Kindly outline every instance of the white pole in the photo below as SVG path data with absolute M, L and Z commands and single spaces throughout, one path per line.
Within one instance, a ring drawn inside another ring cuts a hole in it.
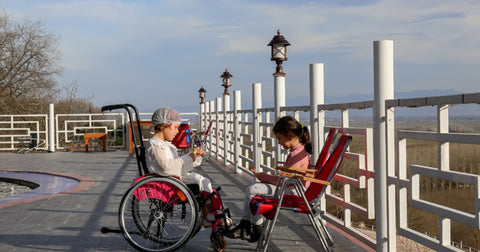
M 217 97 L 216 100 L 216 123 L 216 133 L 215 137 L 216 149 L 216 157 L 217 161 L 220 155 L 220 145 L 221 141 L 219 141 L 220 133 L 220 132 L 223 127 L 220 123 L 220 116 L 222 109 L 222 99 L 221 97 Z
M 230 111 L 230 95 L 228 94 L 224 94 L 223 99 L 224 97 L 224 106 L 223 117 L 224 121 L 223 126 L 223 136 L 224 142 L 223 140 L 224 152 L 224 166 L 228 166 L 229 152 L 229 143 L 228 139 L 229 133 L 229 117 L 227 113 Z
M 315 164 L 320 152 L 320 150 L 323 146 L 324 142 L 323 132 L 324 124 L 324 111 L 318 112 L 318 104 L 324 104 L 324 63 L 311 63 L 310 66 L 310 120 L 311 136 L 313 148 L 313 152 L 311 156 L 312 164 Z
M 285 75 L 281 74 L 279 75 L 273 74 L 274 76 L 274 98 L 275 118 L 275 122 L 281 117 L 285 115 L 285 112 L 280 112 L 280 108 L 285 106 L 286 105 L 285 98 L 286 100 L 285 89 Z M 274 140 L 275 152 L 275 161 L 274 165 L 276 166 L 280 160 L 281 154 L 281 146 L 278 144 L 276 144 L 276 140 Z
M 202 102 L 200 104 L 200 120 L 199 124 L 200 122 L 199 128 L 197 133 L 200 133 L 206 130 L 203 128 L 205 127 L 204 125 L 204 121 L 203 121 L 206 115 L 204 115 L 205 111 L 205 104 L 206 103 Z
M 209 147 L 210 155 L 212 155 L 212 149 L 214 141 L 216 141 L 216 137 L 214 137 L 212 136 L 213 132 L 213 127 L 215 127 L 215 133 L 218 129 L 217 128 L 217 124 L 213 125 L 214 116 L 215 106 L 214 100 L 213 100 L 209 102 L 210 112 L 210 121 L 212 121 L 212 127 L 210 133 L 208 137 L 210 141 L 209 142 Z
M 374 128 L 373 132 L 374 138 L 374 156 L 375 178 L 375 201 L 376 225 L 377 229 L 376 233 L 377 251 L 388 251 L 389 247 L 388 228 L 389 225 L 387 217 L 387 155 L 385 111 L 385 100 L 389 99 L 393 99 L 394 89 L 393 52 L 393 41 L 389 40 L 384 40 L 380 41 L 374 41 L 374 105 L 373 110 Z
M 253 128 L 252 126 L 253 134 L 253 166 L 258 172 L 262 172 L 264 170 L 260 166 L 260 153 L 261 149 L 259 139 L 260 138 L 259 125 L 261 118 L 259 115 L 258 110 L 262 107 L 261 92 L 261 83 L 252 83 L 252 95 L 253 107 L 252 105 L 253 111 L 253 122 L 252 120 Z
M 239 157 L 240 149 L 240 143 L 241 143 L 240 139 L 241 127 L 239 122 L 241 121 L 241 114 L 237 111 L 241 110 L 241 93 L 239 90 L 235 90 L 234 92 L 234 141 L 235 145 L 234 150 L 234 154 L 235 172 L 238 174 L 242 173 L 241 169 L 239 169 L 240 164 L 241 166 L 241 161 Z
M 49 105 L 49 118 L 48 116 L 49 121 L 49 125 L 48 144 L 48 152 L 55 152 L 55 135 L 54 112 L 54 105 L 55 104 L 51 103 Z

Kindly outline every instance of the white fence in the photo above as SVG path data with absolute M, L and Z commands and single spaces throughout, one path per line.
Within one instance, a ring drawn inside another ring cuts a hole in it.
M 107 135 L 106 143 L 109 149 L 123 149 L 127 147 L 128 138 L 127 127 L 129 119 L 125 112 L 111 113 L 75 114 L 54 114 L 54 110 L 48 114 L 28 115 L 0 115 L 0 151 L 19 151 L 30 147 L 33 139 L 40 144 L 36 150 L 50 151 L 54 151 L 58 150 L 62 151 L 75 150 L 85 150 L 84 134 L 93 133 L 102 133 Z M 181 113 L 184 120 L 191 124 L 195 128 L 198 120 L 198 113 Z M 150 120 L 152 113 L 140 113 L 140 120 Z M 143 140 L 146 141 L 150 135 L 146 134 Z M 49 119 L 50 114 L 54 115 L 54 119 Z M 54 127 L 48 127 L 51 122 Z M 50 106 L 50 110 L 53 110 L 54 106 Z M 54 139 L 53 142 L 49 139 Z
M 28 147 L 33 137 L 38 139 L 38 141 L 47 142 L 47 135 L 48 123 L 46 114 L 40 114 L 38 115 L 0 115 L 0 150 L 15 150 Z M 39 147 L 44 150 L 45 146 Z
M 201 129 L 205 130 L 210 121 L 214 121 L 207 146 L 209 152 L 237 173 L 250 173 L 250 168 L 254 167 L 259 170 L 275 172 L 272 168 L 277 162 L 285 160 L 285 151 L 280 149 L 271 133 L 275 119 L 287 114 L 292 115 L 310 127 L 314 149 L 311 162 L 314 162 L 323 143 L 323 133 L 333 126 L 340 127 L 343 132 L 355 135 L 353 140 L 363 142 L 364 150 L 359 153 L 347 152 L 346 158 L 355 164 L 356 172 L 352 175 L 337 174 L 334 179 L 342 185 L 341 192 L 328 191 L 325 200 L 341 208 L 343 212 L 339 218 L 334 214 L 327 212 L 326 217 L 328 222 L 377 251 L 395 251 L 404 245 L 396 243 L 399 235 L 437 251 L 462 251 L 458 245 L 460 241 L 452 241 L 451 222 L 458 222 L 479 231 L 480 225 L 479 170 L 468 172 L 450 171 L 451 154 L 449 150 L 450 143 L 468 144 L 476 147 L 480 145 L 480 132 L 468 133 L 449 133 L 449 107 L 470 104 L 479 112 L 480 93 L 433 97 L 426 97 L 407 99 L 393 99 L 393 41 L 375 41 L 374 46 L 374 100 L 336 104 L 323 104 L 323 64 L 310 64 L 310 89 L 304 92 L 310 94 L 310 105 L 292 107 L 281 105 L 285 97 L 275 97 L 275 101 L 280 100 L 274 107 L 262 108 L 261 83 L 252 83 L 252 109 L 241 109 L 241 91 L 233 91 L 233 109 L 230 109 L 230 96 L 224 94 L 222 98 L 217 98 L 200 105 Z M 465 211 L 420 198 L 421 177 L 453 182 L 473 187 L 474 196 L 471 200 L 472 209 Z M 435 128 L 422 131 L 399 130 L 395 128 L 395 109 L 418 109 L 429 106 L 437 107 Z M 438 142 L 438 152 L 433 154 L 438 160 L 438 165 L 433 168 L 413 163 L 406 157 L 408 140 Z M 438 227 L 439 235 L 434 237 L 413 229 L 408 221 L 409 209 L 417 209 L 438 217 L 439 221 L 430 224 Z M 351 127 L 350 111 L 372 109 L 371 127 Z M 376 233 L 375 237 L 353 226 L 352 221 L 353 214 L 375 221 Z M 341 114 L 340 122 L 330 126 L 325 114 L 329 111 Z M 354 191 L 364 194 L 364 204 L 359 204 L 352 201 Z M 477 153 L 472 162 L 474 166 L 480 166 L 480 157 Z M 284 90 L 277 91 L 281 86 L 274 88 L 275 96 L 285 96 Z M 274 85 L 285 82 L 276 75 Z

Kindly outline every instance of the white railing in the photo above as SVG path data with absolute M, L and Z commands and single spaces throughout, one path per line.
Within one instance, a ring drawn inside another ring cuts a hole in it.
M 107 134 L 107 146 L 111 149 L 121 149 L 126 148 L 129 140 L 127 131 L 128 119 L 126 113 L 111 113 L 55 114 L 51 105 L 49 113 L 53 115 L 51 121 L 48 114 L 28 115 L 0 115 L 0 150 L 5 151 L 19 151 L 30 147 L 33 140 L 40 144 L 36 150 L 46 150 L 50 151 L 61 150 L 84 150 L 84 134 L 89 133 L 102 133 Z M 190 113 L 180 113 L 183 120 L 188 122 L 194 131 L 198 125 L 198 113 L 192 112 Z M 150 122 L 152 112 L 139 114 L 141 120 Z M 143 140 L 146 141 L 151 135 L 151 130 L 147 130 Z M 51 122 L 54 127 L 49 127 Z
M 374 100 L 336 104 L 323 104 L 323 64 L 310 64 L 310 91 L 310 104 L 306 106 L 298 106 L 262 107 L 260 83 L 252 83 L 252 109 L 241 109 L 241 91 L 233 91 L 233 109 L 225 111 L 229 106 L 221 103 L 230 102 L 229 97 L 217 98 L 200 105 L 201 130 L 205 130 L 209 122 L 214 121 L 206 150 L 237 173 L 251 173 L 249 168 L 271 172 L 275 172 L 272 168 L 277 162 L 285 160 L 285 151 L 280 149 L 271 133 L 271 129 L 276 118 L 288 114 L 294 116 L 309 127 L 317 154 L 311 156 L 314 163 L 323 142 L 324 133 L 332 126 L 339 127 L 343 132 L 354 135 L 354 140 L 363 143 L 364 149 L 354 153 L 349 149 L 344 158 L 355 164 L 356 175 L 347 176 L 340 171 L 334 179 L 343 186 L 340 193 L 328 190 L 322 207 L 326 210 L 325 200 L 339 207 L 343 210 L 340 218 L 334 213 L 327 212 L 326 220 L 333 225 L 377 251 L 395 251 L 403 246 L 395 241 L 398 235 L 435 250 L 444 251 L 461 251 L 457 245 L 460 241 L 451 241 L 451 221 L 458 222 L 478 230 L 480 226 L 480 187 L 479 174 L 453 171 L 449 167 L 450 160 L 449 143 L 480 145 L 480 132 L 466 134 L 449 133 L 449 121 L 448 108 L 452 106 L 470 104 L 477 107 L 480 102 L 480 93 L 435 97 L 427 97 L 407 99 L 393 99 L 393 41 L 374 41 L 374 48 Z M 424 200 L 420 196 L 420 177 L 430 177 L 459 183 L 466 186 L 471 186 L 476 193 L 471 203 L 474 209 L 468 212 Z M 437 132 L 416 132 L 395 128 L 395 107 L 404 107 L 412 109 L 425 106 L 437 106 Z M 412 163 L 407 167 L 409 160 L 406 155 L 407 141 L 412 140 L 421 141 L 433 141 L 438 143 L 438 167 L 429 167 Z M 415 208 L 437 216 L 440 221 L 429 225 L 437 225 L 440 232 L 439 238 L 433 238 L 411 228 L 407 217 L 409 208 Z M 351 127 L 350 111 L 372 109 L 372 117 L 369 121 L 372 126 L 362 127 Z M 368 235 L 363 230 L 355 228 L 352 222 L 353 213 L 371 221 L 375 220 L 376 236 Z M 340 113 L 341 117 L 339 125 L 327 125 L 332 121 L 327 119 L 326 112 Z M 364 199 L 362 205 L 351 201 L 354 189 L 363 191 Z M 471 162 L 476 166 L 480 165 L 480 158 L 477 153 L 476 159 Z M 310 113 L 310 117 L 301 116 L 303 113 Z M 277 75 L 275 81 L 279 81 Z
M 38 141 L 47 142 L 47 135 L 48 123 L 46 114 L 39 114 L 35 115 L 0 115 L 0 150 L 8 150 L 8 151 L 21 149 L 29 146 L 31 139 L 36 138 Z M 40 147 L 40 149 L 45 150 L 45 145 Z
M 450 153 L 450 144 L 476 145 L 480 147 L 480 133 L 449 133 L 449 108 L 453 106 L 480 103 L 480 93 L 447 96 L 390 100 L 386 101 L 387 115 L 386 120 L 394 120 L 394 108 L 430 107 L 435 106 L 437 111 L 436 131 L 422 131 L 396 130 L 397 137 L 396 144 L 398 148 L 396 154 L 399 164 L 389 163 L 388 172 L 388 184 L 389 190 L 388 200 L 389 208 L 398 210 L 398 234 L 436 250 L 462 251 L 451 238 L 452 232 L 452 221 L 458 222 L 476 229 L 480 229 L 480 200 L 478 193 L 480 189 L 480 175 L 476 174 L 451 170 Z M 443 205 L 420 198 L 421 190 L 420 177 L 428 177 L 461 184 L 465 187 L 473 187 L 475 194 L 473 208 L 471 212 L 462 211 L 449 206 Z M 418 140 L 434 142 L 438 145 L 437 155 L 438 159 L 437 166 L 433 167 L 417 164 L 410 164 L 407 155 L 407 142 L 411 140 Z M 409 211 L 408 206 L 439 216 L 439 222 L 429 225 L 437 225 L 440 233 L 438 239 L 421 233 L 409 227 L 408 215 Z M 395 223 L 397 214 L 392 211 L 390 222 Z M 395 129 L 389 129 L 391 136 Z M 396 152 L 392 148 L 391 156 Z M 478 166 L 480 160 L 474 160 Z M 392 238 L 391 243 L 395 242 Z M 398 193 L 398 199 L 395 198 Z
M 124 148 L 126 145 L 126 121 L 124 113 L 99 113 L 95 114 L 56 114 L 55 117 L 56 128 L 55 126 L 56 140 L 56 149 L 61 150 L 68 148 L 76 148 L 79 146 L 83 146 L 84 142 L 83 137 L 85 133 L 104 133 L 108 135 L 107 140 L 107 145 L 112 148 Z

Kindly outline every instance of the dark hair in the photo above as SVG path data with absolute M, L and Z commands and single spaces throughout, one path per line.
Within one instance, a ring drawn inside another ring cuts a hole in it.
M 275 124 L 273 128 L 274 134 L 281 134 L 287 136 L 289 131 L 298 136 L 300 141 L 304 145 L 306 153 L 312 154 L 312 147 L 310 135 L 308 128 L 302 124 L 299 123 L 294 117 L 290 116 L 284 116 L 279 119 Z

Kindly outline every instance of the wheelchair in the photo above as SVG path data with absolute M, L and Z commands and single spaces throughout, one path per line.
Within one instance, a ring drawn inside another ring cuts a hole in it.
M 197 234 L 203 225 L 207 206 L 214 212 L 214 220 L 209 220 L 212 231 L 210 238 L 214 251 L 221 252 L 225 249 L 226 245 L 223 232 L 229 228 L 227 218 L 231 219 L 229 209 L 224 209 L 219 192 L 222 187 L 217 187 L 212 193 L 201 192 L 196 184 L 186 184 L 174 177 L 148 173 L 145 158 L 145 148 L 143 144 L 141 125 L 137 124 L 138 136 L 140 140 L 135 139 L 132 110 L 135 114 L 135 118 L 139 121 L 139 115 L 136 107 L 130 104 L 117 104 L 102 107 L 102 111 L 121 109 L 127 110 L 132 131 L 132 139 L 134 143 L 138 169 L 140 175 L 133 183 L 123 196 L 119 206 L 118 219 L 120 230 L 114 230 L 104 227 L 101 233 L 113 232 L 122 233 L 125 239 L 135 248 L 142 251 L 172 251 L 180 247 Z

